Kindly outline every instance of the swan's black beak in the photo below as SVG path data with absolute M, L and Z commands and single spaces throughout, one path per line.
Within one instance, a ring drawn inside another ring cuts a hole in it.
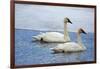
M 87 34 L 82 28 L 81 31 L 83 34 Z
M 82 33 L 87 34 L 85 31 Z
M 65 17 L 67 18 L 64 18 L 64 23 L 68 23 L 67 22 L 72 24 L 72 23 L 69 18 Z
M 69 20 L 71 19 L 67 19 L 70 24 L 71 22 L 71 24 L 73 23 Z

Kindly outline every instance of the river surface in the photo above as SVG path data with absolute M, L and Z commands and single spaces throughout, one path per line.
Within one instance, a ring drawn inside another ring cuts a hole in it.
M 27 30 L 23 29 L 15 29 L 15 64 L 18 65 L 23 65 L 38 64 L 45 64 L 60 63 L 66 63 L 75 62 L 90 61 L 94 61 L 94 35 L 93 33 L 89 33 L 86 35 L 82 34 L 84 35 L 80 35 L 82 36 L 82 40 L 87 49 L 87 50 L 83 52 L 71 53 L 59 53 L 53 54 L 51 50 L 49 49 L 57 45 L 59 43 L 42 43 L 38 41 L 32 41 L 32 36 L 38 35 L 40 32 L 44 32 L 42 31 Z M 72 41 L 76 42 L 76 33 L 72 32 L 69 33 Z

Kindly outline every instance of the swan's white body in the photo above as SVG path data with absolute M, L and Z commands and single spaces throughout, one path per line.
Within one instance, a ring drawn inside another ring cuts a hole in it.
M 67 29 L 67 22 L 70 22 L 71 23 L 68 18 L 65 18 L 64 21 L 64 34 L 57 32 L 50 32 L 42 33 L 36 36 L 32 36 L 33 40 L 35 39 L 40 41 L 51 42 L 69 42 L 70 40 L 70 39 Z
M 48 42 L 65 42 L 70 41 L 70 40 L 69 36 L 66 36 L 67 39 L 64 39 L 64 35 L 62 33 L 56 32 L 45 32 L 47 33 L 42 33 L 36 36 L 33 36 L 33 39 L 36 38 L 34 39 L 41 40 L 42 37 L 43 39 L 43 41 Z
M 82 51 L 86 50 L 86 47 L 85 46 L 81 46 L 77 43 L 73 42 L 68 42 L 63 44 L 59 44 L 55 47 L 51 49 L 54 51 L 57 52 L 73 52 Z
M 78 43 L 73 42 L 69 42 L 61 44 L 59 44 L 55 47 L 50 49 L 53 50 L 55 52 L 73 52 L 82 51 L 86 50 L 86 47 L 82 44 L 80 36 L 80 33 L 78 33 Z

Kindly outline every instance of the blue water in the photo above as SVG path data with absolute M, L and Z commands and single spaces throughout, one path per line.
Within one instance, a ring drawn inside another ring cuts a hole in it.
M 38 64 L 45 64 L 60 63 L 66 63 L 75 62 L 90 61 L 94 61 L 94 39 L 93 35 L 94 37 L 93 33 L 89 33 L 86 35 L 82 35 L 82 40 L 87 49 L 87 50 L 83 52 L 71 53 L 59 53 L 53 54 L 51 50 L 49 48 L 56 46 L 59 43 L 42 43 L 38 41 L 32 41 L 32 36 L 37 35 L 38 35 L 40 31 L 27 30 L 23 29 L 16 29 L 15 32 L 15 64 L 18 65 L 23 65 Z M 70 34 L 71 40 L 76 42 L 76 34 L 74 32 L 70 32 Z

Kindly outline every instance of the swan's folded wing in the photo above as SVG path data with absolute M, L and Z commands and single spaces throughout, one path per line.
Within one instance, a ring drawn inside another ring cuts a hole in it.
M 49 32 L 47 33 L 46 33 L 44 37 L 44 41 L 51 42 L 62 42 L 60 41 L 64 42 L 64 35 L 60 33 L 56 32 Z
M 64 50 L 67 51 L 71 52 L 76 51 L 82 51 L 83 49 L 83 47 L 78 44 L 74 42 L 68 42 L 70 43 L 65 43 L 64 46 Z

